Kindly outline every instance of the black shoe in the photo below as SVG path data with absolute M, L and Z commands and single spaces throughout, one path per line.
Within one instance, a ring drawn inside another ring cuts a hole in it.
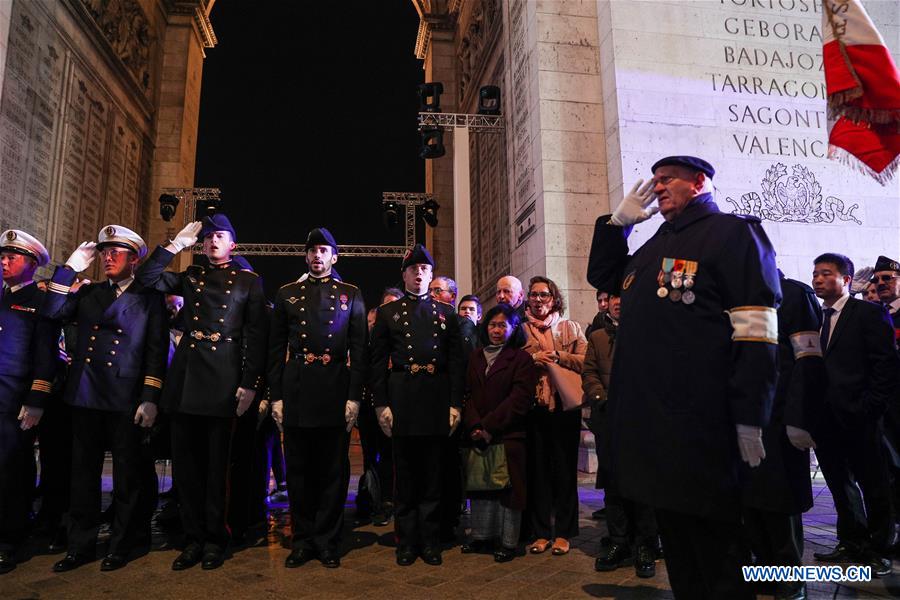
M 336 568 L 340 567 L 340 557 L 336 552 L 332 551 L 323 551 L 320 556 L 320 561 L 323 566 L 327 568 Z
M 293 549 L 285 561 L 285 568 L 297 568 L 315 558 L 315 551 L 310 548 L 304 547 Z
M 377 512 L 372 514 L 371 519 L 372 524 L 379 527 L 387 526 L 392 521 L 392 516 L 390 512 Z
M 224 563 L 224 552 L 220 550 L 210 550 L 203 553 L 201 568 L 204 570 L 213 570 L 221 567 Z
M 501 545 L 493 552 L 494 561 L 498 563 L 502 563 L 512 561 L 516 556 L 516 550 L 505 547 Z
M 779 582 L 776 586 L 776 590 L 774 596 L 774 600 L 807 600 L 808 596 L 805 582 Z
M 108 554 L 102 561 L 100 567 L 100 571 L 113 571 L 121 568 L 127 565 L 127 561 L 126 557 L 118 554 Z
M 606 518 L 606 508 L 604 507 L 592 512 L 591 518 L 595 520 L 602 520 Z
M 51 553 L 57 553 L 65 551 L 68 545 L 67 534 L 66 528 L 62 527 L 58 527 L 48 543 L 48 551 Z
M 410 566 L 415 562 L 416 558 L 416 554 L 412 549 L 408 548 L 398 548 L 396 557 L 396 561 L 398 565 L 403 566 Z
M 863 558 L 861 562 L 865 565 L 871 567 L 871 572 L 873 577 L 885 577 L 890 575 L 892 571 L 892 564 L 890 559 L 885 558 L 874 552 L 868 552 Z
M 442 558 L 440 549 L 433 546 L 424 546 L 420 555 L 425 563 L 434 566 L 442 565 Z
M 89 562 L 92 559 L 86 556 L 72 553 L 67 553 L 64 558 L 54 564 L 52 570 L 55 572 L 65 572 L 70 571 Z
M 634 561 L 635 573 L 637 577 L 644 578 L 650 578 L 655 576 L 656 572 L 655 564 L 656 556 L 656 551 L 644 545 L 638 547 Z
M 823 562 L 854 562 L 858 554 L 855 549 L 843 543 L 839 543 L 831 552 L 814 552 L 813 555 L 815 559 Z
M 601 547 L 601 553 L 595 561 L 595 570 L 603 572 L 606 571 L 612 571 L 633 562 L 632 554 L 628 545 L 609 542 Z
M 493 545 L 490 540 L 472 540 L 462 544 L 460 548 L 463 554 L 484 553 L 491 553 L 493 549 Z
M 14 553 L 10 551 L 0 550 L 0 574 L 4 574 L 9 572 L 16 568 L 17 563 L 14 557 Z
M 185 570 L 194 566 L 201 560 L 202 552 L 202 547 L 197 544 L 189 544 L 173 562 L 172 565 L 172 570 L 177 571 Z

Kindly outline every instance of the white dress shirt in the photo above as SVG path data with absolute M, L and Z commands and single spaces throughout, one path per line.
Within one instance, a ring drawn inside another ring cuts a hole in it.
M 828 342 L 829 344 L 835 330 L 835 328 L 840 317 L 841 313 L 849 298 L 849 292 L 845 290 L 843 295 L 830 306 L 824 305 L 823 308 L 831 308 L 836 311 L 830 316 L 830 325 Z M 822 349 L 824 352 L 825 348 Z

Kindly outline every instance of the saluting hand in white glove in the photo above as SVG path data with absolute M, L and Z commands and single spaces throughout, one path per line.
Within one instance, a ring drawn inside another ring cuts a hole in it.
M 652 178 L 645 183 L 641 178 L 636 182 L 631 190 L 617 207 L 610 219 L 611 224 L 619 226 L 630 226 L 647 220 L 659 211 L 659 206 L 649 207 L 657 199 L 653 191 L 656 181 Z
M 202 228 L 202 224 L 199 220 L 190 223 L 179 232 L 170 242 L 167 249 L 176 253 L 180 252 L 193 246 L 197 242 L 198 236 Z
M 96 243 L 87 241 L 81 243 L 66 261 L 65 265 L 72 269 L 76 274 L 86 270 L 92 264 L 96 257 Z

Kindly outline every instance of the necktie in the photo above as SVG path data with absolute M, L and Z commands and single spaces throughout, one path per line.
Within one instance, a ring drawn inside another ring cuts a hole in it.
M 831 330 L 831 318 L 836 311 L 834 308 L 825 308 L 823 312 L 824 316 L 824 320 L 820 335 L 821 350 L 824 352 L 827 348 Z

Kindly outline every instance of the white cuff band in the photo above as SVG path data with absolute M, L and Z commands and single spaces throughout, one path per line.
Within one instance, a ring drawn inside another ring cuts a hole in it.
M 727 311 L 733 328 L 732 341 L 760 342 L 778 344 L 777 321 L 777 314 L 774 308 L 762 306 L 739 306 Z
M 806 357 L 813 356 L 822 357 L 822 353 L 819 332 L 811 331 L 801 331 L 791 335 L 790 339 L 792 346 L 795 360 Z

